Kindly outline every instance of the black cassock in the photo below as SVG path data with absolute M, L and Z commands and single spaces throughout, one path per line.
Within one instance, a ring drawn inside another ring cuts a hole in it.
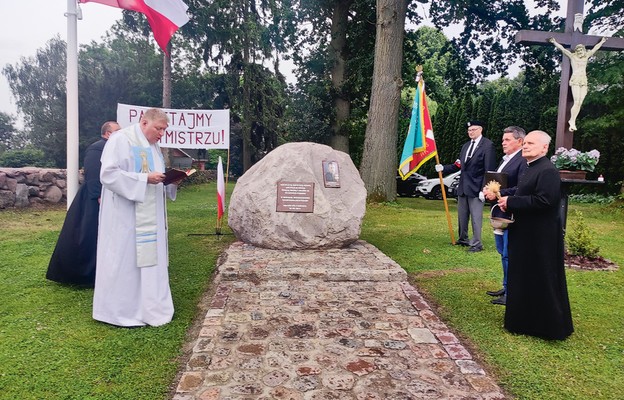
M 548 339 L 564 339 L 574 332 L 566 282 L 564 263 L 564 243 L 562 223 L 559 212 L 561 183 L 558 171 L 546 156 L 532 162 L 519 180 L 516 194 L 508 198 L 507 203 L 508 210 L 514 213 L 515 222 L 509 226 L 509 242 L 508 246 L 509 258 L 508 286 L 504 327 L 511 332 L 530 335 Z
M 100 159 L 106 140 L 102 139 L 88 147 L 85 154 L 84 165 L 85 179 L 83 184 L 79 189 L 68 211 L 55 248 L 49 263 L 46 278 L 60 283 L 81 285 L 93 287 L 95 282 L 96 252 L 98 229 L 99 203 L 98 199 L 101 194 L 101 185 L 99 177 L 101 165 Z

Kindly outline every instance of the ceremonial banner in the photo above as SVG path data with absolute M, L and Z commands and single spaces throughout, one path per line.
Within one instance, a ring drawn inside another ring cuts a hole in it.
M 118 8 L 139 12 L 145 15 L 152 30 L 156 41 L 162 50 L 168 55 L 167 49 L 167 45 L 173 35 L 178 29 L 190 20 L 186 13 L 188 6 L 180 0 L 79 0 L 80 3 L 94 2 Z
M 428 108 L 426 98 L 424 81 L 419 78 L 413 104 L 412 113 L 408 132 L 404 146 L 398 171 L 403 180 L 404 180 L 419 169 L 428 160 L 436 156 L 437 152 Z
M 194 110 L 172 109 L 161 109 L 168 115 L 169 125 L 159 143 L 162 148 L 206 149 L 228 149 L 230 142 L 230 121 L 229 110 Z M 122 104 L 118 104 L 117 111 L 117 121 L 122 128 L 138 123 L 144 112 L 151 107 L 146 107 Z

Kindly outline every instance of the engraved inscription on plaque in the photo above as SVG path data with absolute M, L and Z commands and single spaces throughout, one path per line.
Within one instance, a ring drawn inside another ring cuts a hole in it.
M 277 183 L 277 201 L 276 212 L 290 212 L 311 213 L 314 209 L 314 182 L 289 182 L 281 181 Z

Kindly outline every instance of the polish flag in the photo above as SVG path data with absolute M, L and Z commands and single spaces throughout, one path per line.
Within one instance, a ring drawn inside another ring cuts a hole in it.
M 173 35 L 178 29 L 190 20 L 186 13 L 188 6 L 181 0 L 79 0 L 80 3 L 84 3 L 93 2 L 127 10 L 136 11 L 145 15 L 152 29 L 156 41 L 165 54 L 169 55 L 167 51 L 167 45 Z
M 219 156 L 217 168 L 217 202 L 218 214 L 217 219 L 220 221 L 224 213 L 225 199 L 225 185 L 223 169 L 222 160 L 220 156 Z

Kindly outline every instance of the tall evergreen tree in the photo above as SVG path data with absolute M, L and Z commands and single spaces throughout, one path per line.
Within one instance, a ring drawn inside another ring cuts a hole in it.
M 280 58 L 287 50 L 287 46 L 295 31 L 294 13 L 297 9 L 291 0 L 268 2 L 253 0 L 237 0 L 231 1 L 217 0 L 208 4 L 200 0 L 188 0 L 187 4 L 192 18 L 181 30 L 189 40 L 189 47 L 202 56 L 206 66 L 216 72 L 225 72 L 229 77 L 226 88 L 231 102 L 230 106 L 241 122 L 242 136 L 242 153 L 243 169 L 246 170 L 272 148 L 256 148 L 254 144 L 258 135 L 265 135 L 260 141 L 263 145 L 275 144 L 280 133 L 275 122 L 283 114 L 284 102 L 278 107 L 266 107 L 267 103 L 273 100 L 262 97 L 277 90 L 276 82 L 280 82 L 279 89 L 283 94 L 285 87 L 285 81 L 279 70 Z M 266 74 L 267 69 L 263 67 L 264 63 L 273 60 L 274 71 L 271 78 Z M 275 97 L 284 100 L 284 96 Z M 258 130 L 258 125 L 264 128 Z
M 117 26 L 112 34 L 101 43 L 92 43 L 81 48 L 79 55 L 79 76 L 80 132 L 81 150 L 100 137 L 100 128 L 103 122 L 116 119 L 118 103 L 133 104 L 144 106 L 159 106 L 162 101 L 162 58 L 150 41 L 139 35 L 121 31 L 121 27 Z
M 38 49 L 35 56 L 23 58 L 14 65 L 6 65 L 3 70 L 16 101 L 17 108 L 23 113 L 28 139 L 37 149 L 46 149 L 46 157 L 60 167 L 66 164 L 66 89 L 65 84 L 66 62 L 66 45 L 58 36 L 47 42 L 43 49 Z
M 116 119 L 117 102 L 142 105 L 159 104 L 162 85 L 162 64 L 153 47 L 149 42 L 135 37 L 113 35 L 104 43 L 87 45 L 79 51 L 79 97 L 80 115 L 79 126 L 81 150 L 98 138 L 101 125 L 104 121 Z M 55 167 L 66 167 L 66 146 L 65 43 L 59 38 L 54 38 L 48 42 L 44 48 L 38 50 L 36 57 L 26 58 L 14 65 L 6 66 L 2 73 L 6 75 L 20 111 L 24 114 L 27 138 L 36 149 L 45 149 L 45 154 Z
M 14 125 L 15 121 L 15 117 L 4 112 L 0 112 L 0 154 L 7 150 L 18 149 L 22 147 L 23 141 L 18 137 L 16 129 Z
M 496 145 L 498 141 L 493 140 L 493 136 L 502 129 L 504 128 L 505 122 L 505 114 L 507 110 L 506 104 L 507 94 L 508 89 L 498 90 L 494 97 L 490 113 L 488 120 L 488 132 L 484 132 Z M 500 150 L 500 147 L 496 150 Z
M 423 74 L 426 84 L 427 94 L 438 102 L 445 102 L 450 100 L 458 93 L 471 86 L 466 73 L 467 66 L 459 55 L 457 50 L 443 32 L 435 28 L 424 26 L 414 30 L 408 30 L 405 35 L 403 73 L 406 87 L 415 87 L 414 79 L 416 66 L 421 65 L 423 69 Z

